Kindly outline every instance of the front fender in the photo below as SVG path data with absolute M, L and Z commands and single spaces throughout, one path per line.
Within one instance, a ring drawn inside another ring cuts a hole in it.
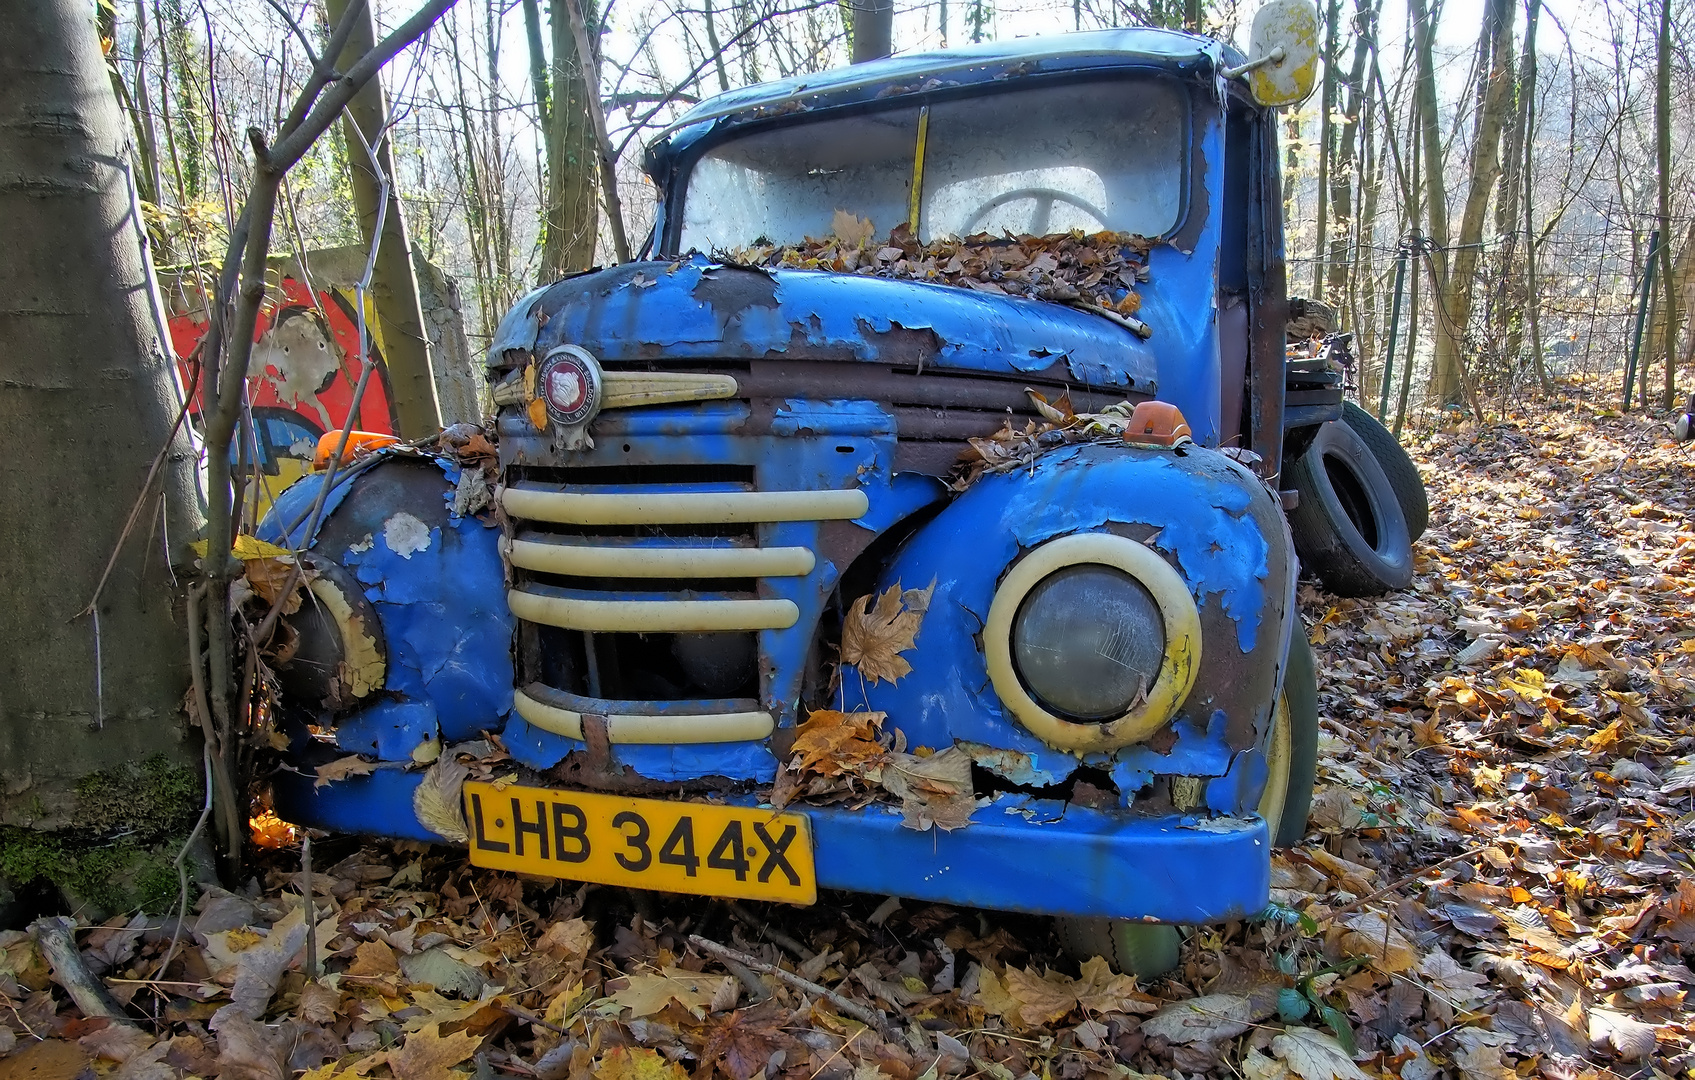
M 1294 612 L 1293 593 L 1296 565 L 1280 506 L 1261 480 L 1225 455 L 1190 444 L 1175 450 L 1153 450 L 1095 442 L 1051 451 L 1023 470 L 984 477 L 912 537 L 892 560 L 879 587 L 937 584 L 912 651 L 904 654 L 914 670 L 896 683 L 871 683 L 849 667 L 843 674 L 847 705 L 882 711 L 912 746 L 946 747 L 960 741 L 1015 753 L 998 757 L 979 754 L 978 762 L 1015 784 L 1038 787 L 1062 782 L 1082 764 L 1108 770 L 1127 800 L 1156 773 L 1218 778 L 1230 772 L 1237 756 L 1258 746 L 1268 726 Z M 1182 576 L 1200 612 L 1203 648 L 1196 681 L 1168 726 L 1144 742 L 1109 753 L 1075 754 L 1046 746 L 1004 709 L 989 680 L 981 637 L 997 584 L 1023 553 L 1064 534 L 1110 531 L 1150 546 Z M 1251 785 L 1213 785 L 1209 791 L 1230 791 L 1229 802 L 1256 797 L 1263 770 Z M 1239 805 L 1214 809 L 1236 813 Z

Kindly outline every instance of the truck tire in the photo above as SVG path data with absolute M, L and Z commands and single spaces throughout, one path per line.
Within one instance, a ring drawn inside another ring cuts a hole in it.
M 1304 839 L 1316 778 L 1318 719 L 1315 662 L 1302 624 L 1297 620 L 1288 648 L 1283 684 L 1274 719 L 1273 746 L 1268 749 L 1268 761 L 1273 770 L 1258 809 L 1266 819 L 1274 847 L 1293 847 Z M 1098 955 L 1108 960 L 1115 971 L 1148 980 L 1172 971 L 1180 961 L 1181 932 L 1177 926 L 1106 918 L 1058 917 L 1055 922 L 1058 939 L 1066 953 L 1081 962 Z
M 1413 580 L 1411 540 L 1403 512 L 1382 466 L 1368 445 L 1343 421 L 1330 421 L 1318 426 L 1308 447 L 1285 462 L 1286 482 L 1299 493 L 1297 504 L 1287 517 L 1300 559 L 1316 573 L 1326 588 L 1337 595 L 1354 597 L 1380 595 L 1406 587 Z
M 1350 401 L 1344 401 L 1342 418 L 1371 450 L 1382 468 L 1401 507 L 1410 538 L 1416 541 L 1426 530 L 1429 518 L 1429 508 L 1425 486 L 1415 465 L 1405 449 L 1388 429 L 1367 411 Z
M 1058 939 L 1065 952 L 1080 962 L 1099 956 L 1107 960 L 1114 971 L 1146 980 L 1156 978 L 1176 968 L 1180 960 L 1181 935 L 1178 926 L 1101 917 L 1060 917 L 1055 920 Z
M 1266 818 L 1274 848 L 1296 847 L 1304 838 L 1316 780 L 1318 737 L 1318 716 L 1315 662 L 1303 626 L 1297 615 L 1286 657 L 1282 691 L 1274 714 L 1271 744 L 1267 747 L 1267 760 L 1271 771 L 1258 811 Z

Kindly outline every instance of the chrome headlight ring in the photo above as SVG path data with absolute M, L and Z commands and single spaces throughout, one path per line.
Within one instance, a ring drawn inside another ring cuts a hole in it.
M 1194 684 L 1201 654 L 1201 634 L 1198 610 L 1183 578 L 1153 550 L 1134 541 L 1108 533 L 1084 533 L 1062 537 L 1037 547 L 1012 567 L 1000 584 L 992 602 L 983 634 L 989 677 L 1004 706 L 1030 731 L 1053 747 L 1076 752 L 1109 751 L 1147 739 L 1172 718 Z M 1013 654 L 1014 625 L 1027 598 L 1037 587 L 1065 568 L 1090 565 L 1106 567 L 1126 574 L 1150 594 L 1164 623 L 1164 654 L 1150 686 L 1119 715 L 1097 722 L 1082 722 L 1059 715 L 1036 699 L 1021 679 Z

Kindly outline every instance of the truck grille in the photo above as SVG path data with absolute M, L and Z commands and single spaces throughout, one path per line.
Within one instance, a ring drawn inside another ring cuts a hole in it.
M 500 499 L 513 528 L 505 550 L 515 575 L 508 594 L 509 609 L 523 623 L 520 651 L 527 681 L 516 694 L 516 711 L 535 727 L 582 740 L 585 716 L 605 717 L 608 741 L 627 743 L 731 742 L 763 739 L 775 728 L 772 714 L 759 706 L 758 632 L 788 630 L 802 617 L 794 600 L 771 594 L 773 579 L 805 577 L 819 564 L 813 548 L 794 544 L 762 546 L 757 535 L 768 523 L 849 520 L 865 515 L 870 503 L 864 490 L 758 491 L 751 468 L 731 466 L 654 466 L 559 469 L 515 467 Z

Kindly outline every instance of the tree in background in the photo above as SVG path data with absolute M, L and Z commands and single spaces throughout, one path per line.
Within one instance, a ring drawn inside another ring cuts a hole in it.
M 552 60 L 544 136 L 547 177 L 543 219 L 544 241 L 541 277 L 544 282 L 587 269 L 593 264 L 600 226 L 597 192 L 598 151 L 596 136 L 589 113 L 588 86 L 600 86 L 599 66 L 595 56 L 580 56 L 566 0 L 553 0 L 550 9 Z M 598 36 L 598 25 L 591 0 L 579 0 L 591 45 Z

